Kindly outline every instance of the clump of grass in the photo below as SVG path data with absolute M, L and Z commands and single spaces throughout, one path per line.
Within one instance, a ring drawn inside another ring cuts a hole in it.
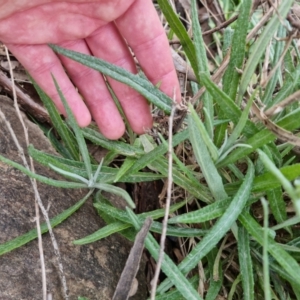
M 191 0 L 191 13 L 193 41 L 167 1 L 157 0 L 170 28 L 169 36 L 176 35 L 182 47 L 181 52 L 191 64 L 198 82 L 192 85 L 194 92 L 192 102 L 187 104 L 187 114 L 184 118 L 180 130 L 172 136 L 173 154 L 173 179 L 175 186 L 185 193 L 186 200 L 171 205 L 167 234 L 190 242 L 191 247 L 177 266 L 166 253 L 162 265 L 162 271 L 167 277 L 158 287 L 155 299 L 215 299 L 219 296 L 228 299 L 300 299 L 299 232 L 297 226 L 300 220 L 300 193 L 299 185 L 300 165 L 294 148 L 300 145 L 296 132 L 300 127 L 300 108 L 293 95 L 299 87 L 299 52 L 291 36 L 290 24 L 285 20 L 294 1 L 288 0 L 275 7 L 269 7 L 273 12 L 264 17 L 261 7 L 252 12 L 252 1 L 244 1 L 238 5 L 239 15 L 236 21 L 227 27 L 224 34 L 217 33 L 218 47 L 224 46 L 225 51 L 216 51 L 215 62 L 220 62 L 221 76 L 217 82 L 212 81 L 204 42 L 198 20 L 196 1 Z M 16 164 L 0 156 L 1 160 L 48 184 L 68 188 L 95 188 L 122 195 L 133 208 L 132 200 L 128 194 L 112 185 L 117 182 L 140 182 L 168 178 L 167 141 L 161 136 L 159 145 L 147 134 L 137 138 L 130 144 L 123 141 L 109 141 L 93 128 L 79 129 L 61 94 L 68 114 L 68 124 L 62 121 L 47 96 L 37 87 L 41 97 L 44 101 L 63 142 L 63 158 L 40 152 L 30 146 L 29 152 L 34 159 L 76 182 L 59 182 L 32 174 Z M 132 240 L 148 216 L 157 221 L 165 214 L 163 209 L 135 215 L 131 209 L 121 210 L 113 206 L 98 192 L 95 196 L 95 207 L 107 225 L 91 235 L 74 243 L 79 244 L 90 243 L 114 233 L 119 233 Z M 130 74 L 126 71 L 96 58 L 64 49 L 53 45 L 53 50 L 126 84 L 137 90 L 153 104 L 168 114 L 172 107 L 172 100 L 162 93 L 142 76 Z M 102 167 L 94 165 L 86 148 L 85 139 L 109 150 Z M 159 246 L 151 233 L 162 231 L 162 223 L 154 220 L 144 244 L 154 259 L 158 260 Z M 125 157 L 120 168 L 107 167 L 108 161 L 119 155 Z M 9 251 L 14 248 L 8 244 L 0 246 L 0 254 Z M 230 18 L 229 3 L 224 4 L 225 15 Z M 183 209 L 185 205 L 193 209 L 188 212 Z M 268 77 L 261 70 L 269 70 Z

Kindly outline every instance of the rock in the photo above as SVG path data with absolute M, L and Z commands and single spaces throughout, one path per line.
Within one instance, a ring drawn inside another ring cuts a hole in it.
M 98 299 L 111 299 L 130 250 L 131 244 L 125 239 L 120 236 L 116 235 L 91 244 L 80 246 L 75 246 L 72 241 L 86 236 L 101 228 L 104 224 L 93 208 L 92 200 L 90 198 L 76 213 L 54 229 L 55 234 L 61 254 L 69 292 L 69 299 L 78 299 L 79 296 L 86 297 L 91 300 Z M 32 187 L 28 177 L 12 167 L 0 162 L 0 245 L 35 228 L 35 202 Z M 18 299 L 42 300 L 42 281 L 40 259 L 37 239 L 4 255 L 0 256 L 0 300 Z M 38 189 L 45 207 L 49 207 L 49 213 L 50 219 L 74 204 L 85 196 L 88 190 L 70 190 L 53 187 L 38 183 Z M 54 300 L 63 299 L 63 294 L 59 276 L 57 262 L 49 235 L 44 233 L 43 240 L 47 279 L 47 291 Z M 0 118 L 0 154 L 9 159 L 22 163 L 15 145 L 4 123 Z M 0 108 L 10 122 L 21 145 L 26 150 L 23 130 L 14 110 L 11 100 L 1 96 L 0 101 Z M 30 143 L 40 150 L 50 153 L 54 152 L 50 144 L 41 131 L 36 125 L 27 120 L 25 124 L 28 128 Z M 138 276 L 139 287 L 138 292 L 132 299 L 146 299 L 146 281 L 142 269 Z M 36 173 L 53 178 L 62 179 L 53 172 L 35 163 Z

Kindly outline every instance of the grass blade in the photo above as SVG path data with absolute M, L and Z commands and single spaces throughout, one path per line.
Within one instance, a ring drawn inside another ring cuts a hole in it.
M 276 139 L 276 136 L 272 132 L 265 128 L 252 136 L 243 143 L 253 147 L 251 148 L 237 148 L 225 158 L 217 163 L 217 167 L 223 167 L 227 165 L 235 162 L 240 159 L 249 155 L 250 153 Z M 300 127 L 300 109 L 297 109 L 286 116 L 276 123 L 278 126 L 290 131 L 294 130 Z
M 123 230 L 131 227 L 131 224 L 119 222 L 115 222 L 105 226 L 97 231 L 81 239 L 80 239 L 73 241 L 73 244 L 78 245 L 82 245 L 87 244 L 98 241 L 115 233 L 117 233 Z
M 293 201 L 298 216 L 300 216 L 300 198 L 296 190 L 295 190 L 290 182 L 280 171 L 269 158 L 264 152 L 258 149 L 257 151 L 258 151 L 260 158 L 267 169 L 280 181 L 282 185 Z
M 184 274 L 188 273 L 191 269 L 195 267 L 200 260 L 214 247 L 215 247 L 220 240 L 227 232 L 243 210 L 250 195 L 250 193 L 254 176 L 254 167 L 251 161 L 249 159 L 248 166 L 248 170 L 243 183 L 237 193 L 233 199 L 225 212 L 222 216 L 215 224 L 208 233 L 194 248 L 184 260 L 179 264 L 179 268 L 182 272 Z M 170 287 L 168 280 L 161 284 L 158 290 L 160 292 L 164 291 Z
M 108 204 L 101 202 L 101 204 L 97 203 L 94 204 L 98 211 L 101 211 L 112 218 L 114 218 L 119 221 L 125 224 L 131 224 L 131 220 L 125 212 L 114 207 Z M 168 226 L 167 231 L 167 236 L 186 237 L 192 237 L 201 236 L 205 234 L 206 230 L 199 229 L 193 228 L 187 228 L 171 226 Z M 162 229 L 162 223 L 154 221 L 150 229 L 153 232 L 160 233 L 161 235 Z M 137 215 L 140 222 L 144 222 L 147 217 L 152 217 L 154 212 L 149 212 L 149 213 Z M 155 218 L 159 218 L 163 217 L 162 213 L 160 216 L 155 216 L 154 214 Z
M 254 193 L 263 192 L 265 191 L 275 189 L 273 188 L 281 187 L 281 183 L 272 173 L 268 172 L 267 172 L 263 174 L 255 177 L 253 184 L 252 191 Z M 279 170 L 287 179 L 291 181 L 296 179 L 296 178 L 300 176 L 300 164 L 294 164 L 294 165 L 283 167 Z M 242 182 L 238 181 L 233 184 L 229 184 L 225 185 L 225 190 L 226 188 L 227 193 L 231 195 L 234 194 Z
M 300 280 L 299 276 L 300 272 L 300 267 L 296 260 L 278 245 L 272 238 L 268 236 L 268 252 L 275 258 L 278 263 L 287 273 L 292 279 L 295 283 L 300 284 Z M 249 213 L 244 211 L 240 216 L 239 220 L 246 229 L 251 236 L 262 246 L 264 242 L 263 234 L 263 230 L 261 226 L 257 223 Z
M 206 52 L 205 44 L 203 38 L 199 21 L 197 3 L 196 5 L 196 0 L 192 0 L 191 3 L 192 28 L 193 32 L 194 44 L 196 52 L 197 68 L 199 72 L 198 76 L 201 80 L 202 73 L 206 74 L 208 77 L 210 74 Z M 206 112 L 205 121 L 204 121 L 207 132 L 209 137 L 213 139 L 213 125 L 212 123 L 214 119 L 214 111 L 212 98 L 209 93 L 205 92 L 203 96 L 203 107 Z
M 171 112 L 172 103 L 172 99 L 167 96 L 157 88 L 149 81 L 145 79 L 139 75 L 135 75 L 131 73 L 120 67 L 116 66 L 98 58 L 62 48 L 51 44 L 51 48 L 56 52 L 69 58 L 82 64 L 98 71 L 105 75 L 110 77 L 131 87 L 137 91 L 153 104 L 161 109 L 167 113 Z
M 195 48 L 193 43 L 190 38 L 185 28 L 173 10 L 171 6 L 168 1 L 162 0 L 157 0 L 159 6 L 171 28 L 179 39 L 184 51 L 188 58 L 196 76 L 197 77 L 198 75 L 198 67 Z M 199 82 L 199 77 L 198 79 Z
M 206 180 L 212 194 L 215 200 L 220 200 L 228 198 L 222 182 L 222 179 L 217 170 L 215 166 L 204 142 L 201 134 L 198 130 L 197 125 L 190 114 L 188 117 L 188 126 L 190 137 L 191 144 L 192 144 L 195 156 L 198 163 Z
M 240 267 L 240 272 L 242 277 L 243 295 L 243 299 L 248 300 L 254 300 L 254 279 L 252 262 L 250 250 L 250 242 L 249 235 L 245 228 L 243 227 L 239 227 L 238 232 L 238 251 Z
M 270 281 L 269 266 L 268 245 L 268 237 L 269 233 L 268 224 L 269 213 L 268 209 L 268 205 L 265 199 L 261 197 L 261 203 L 262 201 L 264 219 L 263 224 L 263 237 L 264 241 L 263 246 L 263 273 L 264 291 L 264 295 L 266 300 L 271 300 L 271 292 Z
M 76 138 L 82 158 L 84 162 L 88 177 L 90 181 L 92 180 L 92 176 L 91 163 L 89 153 L 84 139 L 80 129 L 70 108 L 63 94 L 62 93 L 60 88 L 55 78 L 52 76 L 55 86 L 62 102 L 66 111 L 67 115 L 68 121 L 75 134 Z
M 13 250 L 20 247 L 37 238 L 37 231 L 38 230 L 34 229 L 27 233 L 16 238 L 5 243 L 0 245 L 0 256 Z M 57 216 L 50 220 L 51 227 L 53 228 L 61 223 L 65 220 L 81 207 L 90 196 L 92 192 L 91 190 L 87 195 L 71 207 L 67 209 Z M 41 232 L 44 233 L 48 232 L 48 228 L 46 223 L 44 223 L 40 225 L 41 229 Z
M 239 93 L 239 98 L 238 102 L 240 103 L 249 83 L 262 56 L 265 52 L 266 48 L 276 31 L 280 25 L 281 21 L 277 19 L 279 14 L 281 20 L 285 18 L 289 11 L 291 6 L 294 1 L 292 0 L 287 0 L 283 2 L 282 1 L 276 12 L 263 31 L 254 45 L 249 58 L 247 61 L 245 68 L 243 72 L 240 84 Z
M 55 106 L 53 102 L 41 89 L 31 77 L 31 80 L 41 100 L 46 108 L 48 112 L 54 127 L 63 141 L 68 152 L 68 156 L 69 156 L 74 159 L 74 160 L 79 161 L 79 152 L 75 138 L 68 127 L 62 119 Z
M 102 135 L 99 131 L 94 130 L 90 128 L 84 128 L 83 127 L 82 132 L 85 138 L 89 140 L 95 144 L 100 146 L 108 150 L 111 150 L 121 155 L 123 155 L 133 157 L 144 154 L 144 151 L 137 147 L 123 142 L 117 141 L 109 140 Z
M 221 200 L 208 205 L 198 210 L 183 214 L 181 214 L 168 220 L 169 225 L 170 224 L 174 224 L 181 223 L 187 224 L 200 223 L 212 220 L 222 215 L 226 210 L 232 200 L 231 198 L 229 199 Z
M 223 112 L 226 118 L 229 118 L 235 124 L 237 124 L 240 119 L 241 115 L 241 111 L 240 109 L 229 96 L 220 89 L 219 88 L 215 83 L 213 83 L 209 76 L 205 75 L 207 74 L 202 74 L 201 79 L 201 84 L 202 84 L 206 87 L 207 91 L 211 94 L 214 100 L 219 106 L 220 108 Z M 258 130 L 254 124 L 251 121 L 247 120 L 243 133 L 247 136 L 251 136 L 258 132 Z
M 87 188 L 86 184 L 84 184 L 76 182 L 72 182 L 55 180 L 35 173 L 30 171 L 26 168 L 23 166 L 0 155 L 0 161 L 1 161 L 19 170 L 26 175 L 48 185 L 64 188 Z
M 208 149 L 213 160 L 214 161 L 216 161 L 218 158 L 218 151 L 211 138 L 204 126 L 201 120 L 194 109 L 191 104 L 188 104 L 188 108 L 189 110 L 194 123 L 202 137 L 204 142 Z
M 264 94 L 261 100 L 268 108 L 272 105 L 272 100 L 275 88 L 278 80 L 281 75 L 281 71 L 279 67 L 277 69 L 273 76 L 270 80 L 265 89 Z M 285 38 L 286 37 L 286 33 L 285 26 L 281 23 L 278 30 L 276 35 L 274 55 L 272 63 L 272 67 L 275 67 L 279 60 L 282 53 L 284 49 L 284 44 L 281 40 Z
M 283 199 L 282 190 L 281 188 L 275 188 L 277 189 L 268 190 L 266 194 L 272 213 L 277 223 L 281 223 L 287 220 L 287 216 L 286 207 L 285 203 Z
M 102 183 L 95 183 L 90 187 L 92 188 L 96 188 L 100 190 L 106 191 L 106 192 L 114 194 L 119 196 L 126 200 L 127 204 L 132 208 L 135 208 L 135 204 L 130 196 L 124 189 L 114 186 L 110 184 Z
M 84 163 L 63 158 L 58 156 L 45 153 L 36 149 L 31 145 L 30 145 L 28 149 L 29 154 L 38 162 L 43 165 L 47 167 L 51 164 L 61 169 L 78 175 L 82 177 L 87 178 L 87 173 L 85 169 Z M 127 175 L 121 178 L 120 182 L 140 182 L 158 180 L 164 178 L 165 176 L 148 172 L 136 172 L 127 176 Z M 101 183 L 114 183 L 117 175 L 120 170 L 116 168 L 108 167 L 103 166 L 95 182 L 101 181 Z M 96 172 L 98 165 L 92 165 L 92 171 Z
M 245 54 L 246 42 L 246 38 L 249 25 L 249 21 L 252 4 L 252 0 L 247 0 L 242 3 L 240 8 L 239 17 L 236 24 L 232 40 L 232 44 L 229 64 L 224 75 L 223 82 L 223 89 L 226 94 L 232 99 L 236 98 L 238 86 L 240 75 L 237 70 L 241 70 L 243 66 Z

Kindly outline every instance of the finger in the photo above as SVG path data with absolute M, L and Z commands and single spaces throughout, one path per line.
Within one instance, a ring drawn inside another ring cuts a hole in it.
M 85 66 L 61 55 L 60 58 L 74 84 L 77 86 L 87 105 L 102 134 L 110 139 L 118 139 L 124 134 L 125 130 L 124 123 L 114 102 L 106 86 L 106 84 L 102 76 L 99 72 Z M 79 41 L 68 42 L 60 44 L 62 47 L 85 54 L 91 54 L 86 44 L 83 40 L 77 40 Z
M 116 20 L 116 24 L 121 34 L 126 40 L 134 52 L 146 75 L 153 84 L 160 83 L 160 89 L 172 98 L 175 89 L 176 93 L 176 98 L 179 103 L 181 97 L 180 93 L 180 89 L 170 50 L 168 41 L 156 11 L 151 0 L 136 0 L 128 10 L 126 13 Z
M 92 119 L 88 109 L 77 92 L 64 70 L 59 59 L 49 47 L 45 45 L 24 45 L 8 44 L 7 46 L 10 50 L 38 84 L 53 101 L 60 112 L 66 115 L 64 108 L 56 89 L 51 74 L 54 76 L 58 83 L 63 94 L 67 100 L 70 107 L 79 125 L 83 127 L 88 125 Z
M 123 68 L 133 73 L 137 72 L 133 58 L 126 44 L 113 23 L 112 23 L 100 28 L 85 40 L 94 55 Z M 107 78 L 113 90 L 121 104 L 125 114 L 129 122 L 131 127 L 135 132 L 140 134 L 145 132 L 145 129 L 148 129 L 152 127 L 152 118 L 148 102 L 139 94 L 131 88 L 110 78 Z

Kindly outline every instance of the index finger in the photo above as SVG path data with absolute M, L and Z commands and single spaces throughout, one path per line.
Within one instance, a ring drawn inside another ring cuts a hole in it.
M 150 81 L 154 84 L 160 83 L 160 89 L 173 99 L 175 89 L 176 102 L 180 102 L 181 97 L 179 84 L 173 62 L 166 34 L 151 0 L 135 0 L 126 13 L 116 20 L 116 24 L 122 36 L 124 37 L 136 56 L 144 72 Z

